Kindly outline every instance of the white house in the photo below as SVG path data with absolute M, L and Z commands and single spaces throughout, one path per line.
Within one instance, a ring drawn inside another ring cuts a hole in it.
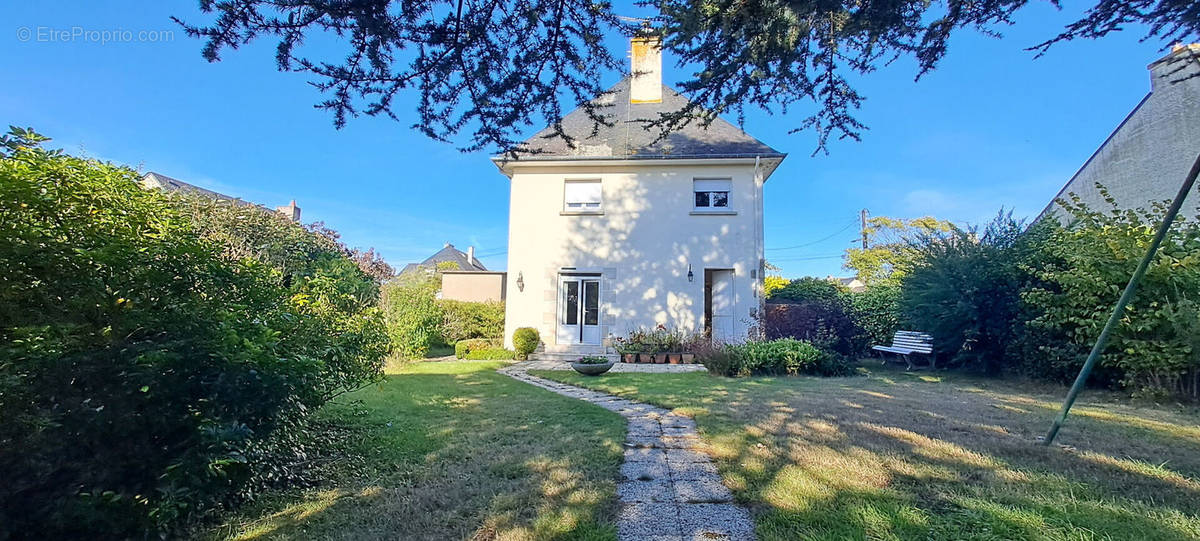
M 516 327 L 538 328 L 547 357 L 604 352 L 605 338 L 659 325 L 691 332 L 707 332 L 718 341 L 744 341 L 763 305 L 763 184 L 786 156 L 719 118 L 705 128 L 694 124 L 655 143 L 659 132 L 645 130 L 639 120 L 656 119 L 660 112 L 678 110 L 687 99 L 661 83 L 661 54 L 656 41 L 642 38 L 633 40 L 632 72 L 598 100 L 614 125 L 593 132 L 593 123 L 581 109 L 563 117 L 563 130 L 577 140 L 573 146 L 543 130 L 524 143 L 534 152 L 514 159 L 492 158 L 511 184 L 505 338 L 509 347 Z

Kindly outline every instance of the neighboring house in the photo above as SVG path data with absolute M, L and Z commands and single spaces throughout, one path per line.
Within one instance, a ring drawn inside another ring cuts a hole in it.
M 442 249 L 420 263 L 410 263 L 401 270 L 400 276 L 422 273 L 432 275 L 440 270 L 442 275 L 441 299 L 467 301 L 473 302 L 500 301 L 505 300 L 506 287 L 505 272 L 489 271 L 474 255 L 474 247 L 469 247 L 466 253 L 455 248 L 451 243 L 447 242 Z
M 866 284 L 857 277 L 848 277 L 838 278 L 830 275 L 825 278 L 829 281 L 842 285 L 852 292 L 860 292 L 866 289 Z
M 576 141 L 572 146 L 546 129 L 524 142 L 530 152 L 513 159 L 493 157 L 494 164 L 510 179 L 510 218 L 505 341 L 509 347 L 516 327 L 537 327 L 547 354 L 604 353 L 605 338 L 639 328 L 665 327 L 690 332 L 706 332 L 721 342 L 744 341 L 762 307 L 763 247 L 763 184 L 786 156 L 719 118 L 706 128 L 695 123 L 656 142 L 658 131 L 646 131 L 640 122 L 683 107 L 688 100 L 661 82 L 661 53 L 655 40 L 640 38 L 633 40 L 632 72 L 596 101 L 614 125 L 602 126 L 593 134 L 593 123 L 581 108 L 562 118 L 562 129 Z
M 1105 186 L 1121 209 L 1148 208 L 1151 203 L 1174 198 L 1192 164 L 1200 151 L 1200 43 L 1174 47 L 1171 53 L 1149 65 L 1151 90 L 1055 197 L 1070 200 L 1069 194 L 1075 193 L 1091 210 L 1107 212 L 1110 208 L 1095 186 L 1097 182 Z M 1053 200 L 1037 218 L 1064 213 Z M 1200 198 L 1193 192 L 1184 208 L 1193 210 L 1200 202 Z
M 178 192 L 201 196 L 213 199 L 229 201 L 236 204 L 261 208 L 267 211 L 265 207 L 230 196 L 196 186 L 156 172 L 149 172 L 141 178 L 141 184 L 148 189 L 158 189 L 168 192 Z M 288 206 L 276 207 L 275 211 L 288 217 L 293 221 L 299 222 L 301 210 L 296 204 L 296 200 L 292 200 Z

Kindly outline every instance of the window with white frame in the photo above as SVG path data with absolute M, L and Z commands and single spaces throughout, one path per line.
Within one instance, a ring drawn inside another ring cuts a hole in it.
M 566 180 L 564 186 L 564 211 L 576 211 L 599 212 L 602 208 L 602 197 L 601 182 L 598 178 L 589 180 Z
M 696 209 L 705 210 L 721 210 L 728 209 L 729 205 L 729 197 L 731 190 L 731 179 L 694 179 L 694 200 Z

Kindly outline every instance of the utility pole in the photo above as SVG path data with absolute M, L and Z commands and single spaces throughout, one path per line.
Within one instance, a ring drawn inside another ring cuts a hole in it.
M 863 250 L 868 250 L 868 245 L 867 222 L 868 210 L 863 208 L 860 212 L 861 234 L 861 242 Z

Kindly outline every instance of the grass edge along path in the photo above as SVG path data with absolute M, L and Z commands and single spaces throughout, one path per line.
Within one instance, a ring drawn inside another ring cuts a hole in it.
M 590 379 L 566 371 L 533 371 L 535 375 L 661 406 L 693 417 L 735 499 L 751 508 L 760 540 L 811 539 L 1139 539 L 1200 539 L 1200 412 L 1188 407 L 1147 407 L 1101 391 L 1090 392 L 1078 406 L 1057 447 L 1046 448 L 1036 444 L 1046 421 L 1056 412 L 1062 388 L 941 373 L 908 373 L 872 367 L 873 377 L 831 378 L 723 378 L 700 374 L 610 374 Z
M 620 415 L 521 383 L 495 372 L 508 362 L 456 362 L 418 362 L 392 368 L 382 382 L 338 399 L 320 412 L 319 418 L 340 434 L 339 443 L 316 487 L 271 492 L 200 537 L 210 539 L 471 539 L 608 541 L 615 539 L 616 487 L 626 426 Z

